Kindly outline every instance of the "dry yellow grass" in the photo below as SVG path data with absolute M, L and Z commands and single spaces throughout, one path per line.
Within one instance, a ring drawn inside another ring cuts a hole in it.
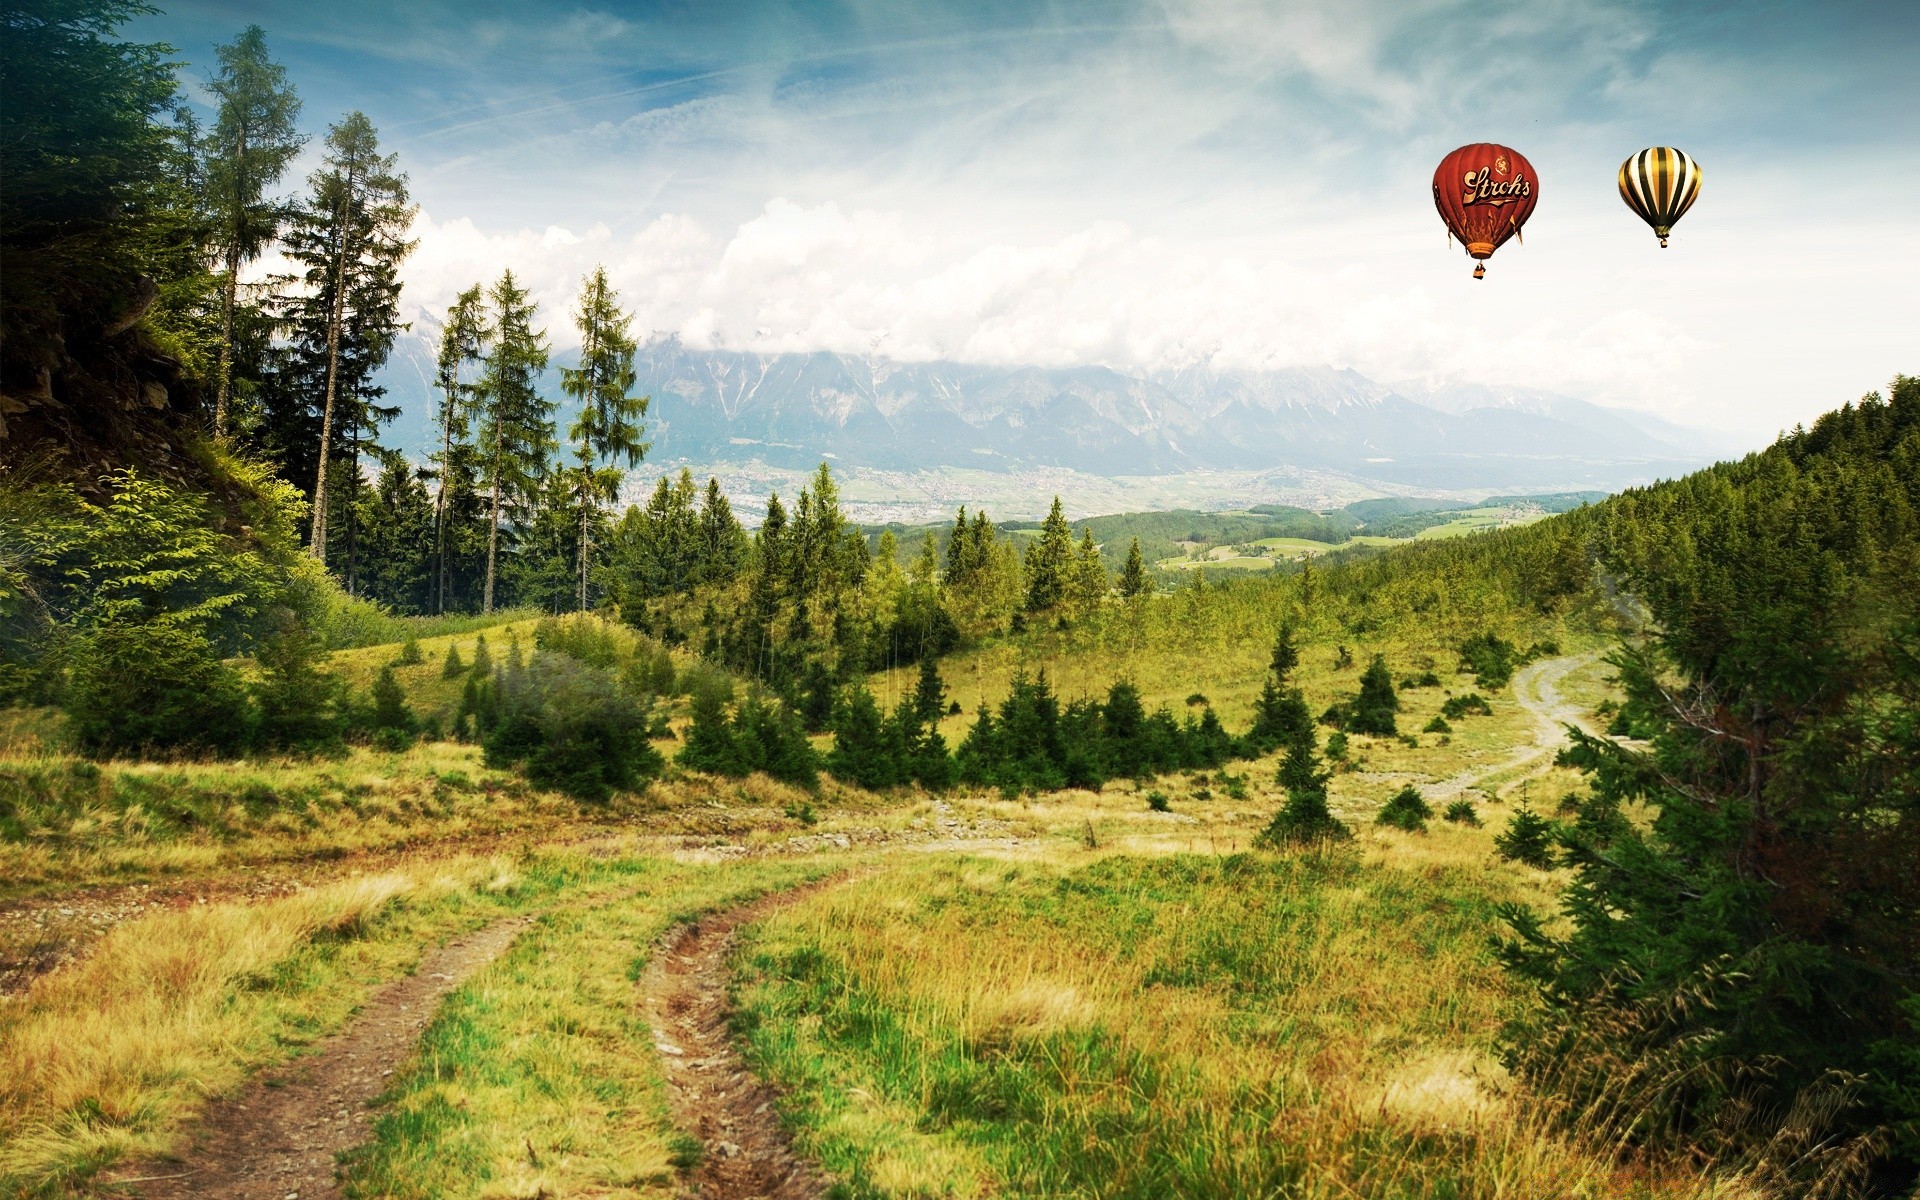
M 1492 1056 L 1493 1035 L 1518 998 L 1487 954 L 1492 898 L 1538 899 L 1517 868 L 1401 863 L 1394 843 L 1376 838 L 1363 866 L 1294 869 L 1056 849 L 1046 862 L 939 860 L 911 866 L 815 898 L 770 920 L 755 934 L 758 981 L 747 991 L 763 1058 L 809 1096 L 800 1106 L 809 1144 L 857 1178 L 911 1180 L 897 1195 L 982 1195 L 1076 1188 L 1114 1166 L 1076 1141 L 1095 1128 L 1141 1140 L 1136 1155 L 1186 1156 L 1186 1166 L 1161 1164 L 1158 1187 L 1193 1195 L 1229 1195 L 1260 1180 L 1292 1179 L 1287 1196 L 1719 1197 L 1739 1194 L 1736 1182 L 1630 1172 L 1552 1132 Z M 1144 1167 L 1102 1194 L 1144 1195 Z M 1266 1132 L 1249 1142 L 1250 1119 Z
M 477 901 L 515 886 L 515 868 L 499 860 L 468 860 L 349 880 L 267 903 L 204 905 L 130 922 L 106 936 L 88 959 L 41 979 L 0 1011 L 0 1179 L 19 1186 L 86 1177 L 110 1160 L 166 1150 L 177 1126 L 205 1097 L 229 1090 L 249 1069 L 282 1057 L 343 1020 L 374 983 L 416 959 L 423 945 L 478 922 L 499 906 Z

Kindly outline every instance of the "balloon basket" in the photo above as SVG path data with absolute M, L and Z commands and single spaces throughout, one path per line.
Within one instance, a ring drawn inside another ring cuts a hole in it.
M 1475 280 L 1484 279 L 1486 272 L 1484 263 L 1475 266 L 1472 276 Z

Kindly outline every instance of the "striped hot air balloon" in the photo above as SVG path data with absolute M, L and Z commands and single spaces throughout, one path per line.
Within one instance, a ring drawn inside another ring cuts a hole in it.
M 1654 229 L 1662 248 L 1666 248 L 1672 227 L 1689 209 L 1699 194 L 1702 174 L 1699 165 L 1681 150 L 1671 147 L 1651 147 L 1636 153 L 1622 164 L 1618 178 L 1619 190 L 1625 203 Z

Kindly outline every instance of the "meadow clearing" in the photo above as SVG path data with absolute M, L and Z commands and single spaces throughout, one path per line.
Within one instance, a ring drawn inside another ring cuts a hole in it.
M 675 772 L 638 795 L 585 806 L 483 765 L 476 747 L 444 740 L 314 759 L 92 764 L 61 753 L 45 717 L 14 720 L 3 765 L 8 903 L 15 914 L 79 913 L 68 934 L 42 920 L 37 959 L 7 925 L 19 985 L 0 1007 L 2 1178 L 22 1195 L 134 1194 L 195 1145 L 197 1125 L 266 1073 L 311 1053 L 445 939 L 522 918 L 506 949 L 451 989 L 379 1095 L 338 1176 L 350 1197 L 667 1195 L 714 1150 L 675 1122 L 663 1088 L 670 1069 L 633 991 L 663 934 L 686 919 L 812 880 L 828 884 L 742 930 L 731 962 L 747 1061 L 785 1091 L 779 1115 L 838 1195 L 1708 1196 L 1738 1194 L 1677 1170 L 1627 1169 L 1555 1129 L 1499 1067 L 1497 1036 L 1524 998 L 1491 960 L 1500 902 L 1551 910 L 1559 877 L 1495 858 L 1491 838 L 1519 802 L 1549 810 L 1576 782 L 1551 763 L 1558 725 L 1611 694 L 1597 639 L 1544 620 L 1534 632 L 1567 640 L 1450 733 L 1355 738 L 1330 799 L 1358 836 L 1342 849 L 1252 851 L 1253 838 L 1283 798 L 1270 759 L 1047 795 L 868 793 L 827 780 L 818 791 Z M 1045 671 L 1062 697 L 1101 693 L 1119 671 L 1135 679 L 1149 707 L 1212 704 L 1230 728 L 1247 722 L 1267 646 L 1252 639 L 1145 640 L 1131 656 L 1107 652 L 1142 635 L 1119 620 L 1097 632 L 1053 631 L 956 654 L 942 668 L 962 712 L 942 726 L 957 741 L 979 700 L 998 698 L 1016 671 Z M 1473 683 L 1440 640 L 1406 636 L 1369 642 L 1405 681 L 1400 722 L 1415 731 Z M 441 670 L 448 651 L 470 663 L 482 630 L 417 639 L 420 662 L 394 669 L 417 712 L 445 719 L 460 687 Z M 1435 821 L 1419 834 L 1374 825 L 1380 803 L 1406 783 L 1475 802 L 1481 825 Z M 1354 656 L 1319 638 L 1306 643 L 1297 678 L 1315 709 L 1353 688 Z M 337 653 L 334 669 L 360 686 L 404 651 L 395 643 Z M 527 622 L 485 629 L 493 654 L 532 641 Z M 162 898 L 119 918 L 89 918 L 129 891 Z M 869 681 L 884 704 L 912 688 L 903 671 Z

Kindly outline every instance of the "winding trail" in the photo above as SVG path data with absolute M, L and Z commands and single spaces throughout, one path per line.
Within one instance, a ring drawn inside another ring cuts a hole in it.
M 233 1200 L 319 1200 L 340 1195 L 335 1179 L 336 1155 L 366 1140 L 373 1104 L 413 1048 L 440 999 L 506 950 L 531 918 L 509 918 L 452 940 L 424 956 L 414 974 L 381 987 L 345 1029 L 321 1041 L 311 1054 L 255 1079 L 235 1096 L 212 1103 L 205 1110 L 192 1148 L 178 1161 L 151 1161 L 124 1167 L 116 1179 L 102 1180 L 112 1190 L 155 1200 L 216 1196 Z
M 1515 674 L 1513 685 L 1514 699 L 1534 717 L 1535 729 L 1532 743 L 1490 764 L 1476 766 L 1419 789 L 1427 800 L 1450 800 L 1473 788 L 1486 779 L 1556 753 L 1570 742 L 1564 726 L 1571 724 L 1594 733 L 1585 711 L 1559 693 L 1559 684 L 1574 671 L 1595 661 L 1601 654 L 1595 650 L 1586 654 L 1546 659 L 1527 665 Z
M 732 1042 L 729 959 L 738 929 L 827 885 L 817 883 L 769 896 L 736 908 L 697 919 L 671 933 L 651 959 L 640 980 L 641 1001 L 652 1026 L 656 1052 L 662 1057 L 675 1124 L 701 1142 L 703 1154 L 686 1179 L 700 1200 L 815 1200 L 826 1195 L 826 1181 L 796 1152 L 774 1109 L 778 1090 L 754 1074 Z

